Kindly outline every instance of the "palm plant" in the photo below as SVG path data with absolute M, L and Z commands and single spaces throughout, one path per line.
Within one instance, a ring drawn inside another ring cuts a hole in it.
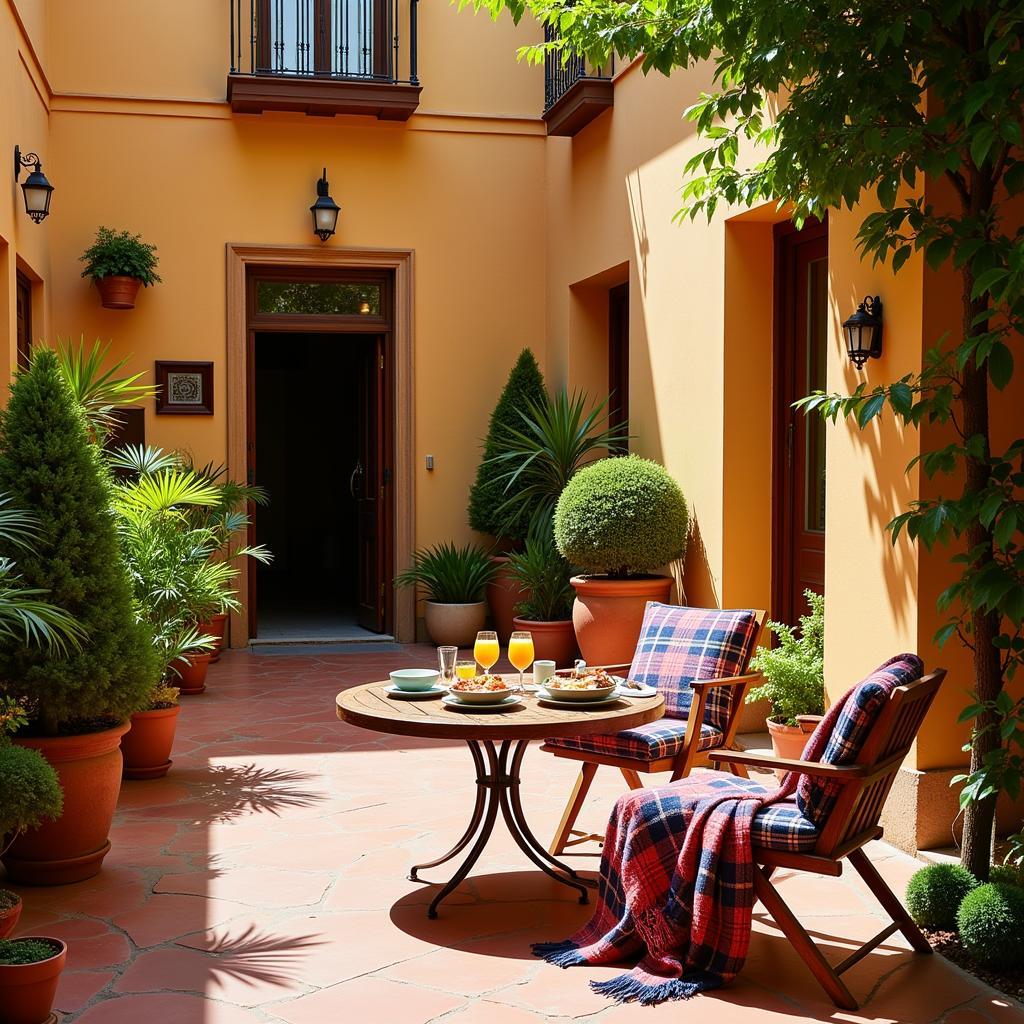
M 420 586 L 426 591 L 428 600 L 448 604 L 463 604 L 483 601 L 486 584 L 493 578 L 496 570 L 486 551 L 478 545 L 470 544 L 460 547 L 451 542 L 443 542 L 432 547 L 416 551 L 413 556 L 413 565 L 396 577 L 395 585 L 399 587 Z
M 580 468 L 604 454 L 622 454 L 630 437 L 626 423 L 609 427 L 606 414 L 607 398 L 592 406 L 585 392 L 569 393 L 563 388 L 548 400 L 530 402 L 526 409 L 519 409 L 522 425 L 508 430 L 496 442 L 497 454 L 488 460 L 504 469 L 498 479 L 503 482 L 506 499 L 499 509 L 501 515 L 511 518 L 521 516 L 526 509 L 532 531 L 549 527 L 556 502 L 566 485 Z
M 570 618 L 576 591 L 570 582 L 575 570 L 558 551 L 550 527 L 543 529 L 535 529 L 527 539 L 523 551 L 509 554 L 511 573 L 527 597 L 516 606 L 516 613 L 522 618 L 540 622 L 563 621 Z
M 235 545 L 236 539 L 247 533 L 251 524 L 251 518 L 246 510 L 249 504 L 262 506 L 267 504 L 269 499 L 265 488 L 255 485 L 239 483 L 227 477 L 226 466 L 209 463 L 198 469 L 188 462 L 189 467 L 202 479 L 218 489 L 219 501 L 214 507 L 196 507 L 194 514 L 201 523 L 215 532 L 218 542 L 218 550 L 222 558 L 229 559 L 241 556 L 250 557 L 265 564 L 272 560 L 272 553 L 263 545 Z

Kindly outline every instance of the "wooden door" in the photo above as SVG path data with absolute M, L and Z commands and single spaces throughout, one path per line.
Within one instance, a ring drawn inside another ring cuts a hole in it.
M 773 617 L 792 624 L 809 609 L 804 590 L 823 593 L 825 553 L 825 423 L 818 415 L 808 416 L 792 407 L 795 401 L 825 386 L 828 326 L 827 224 L 813 221 L 798 232 L 787 224 L 776 228 L 776 293 L 774 393 L 775 401 L 774 457 L 775 471 L 773 568 L 774 592 Z
M 359 625 L 374 632 L 385 632 L 389 594 L 388 561 L 387 488 L 390 482 L 388 459 L 388 433 L 386 393 L 388 374 L 384 336 L 378 336 L 365 346 L 358 379 L 359 432 L 356 463 L 350 470 L 349 493 L 357 505 L 357 542 L 358 552 L 357 617 Z
M 19 369 L 27 369 L 31 360 L 32 338 L 32 282 L 19 271 L 16 275 L 16 309 L 17 331 L 17 365 Z

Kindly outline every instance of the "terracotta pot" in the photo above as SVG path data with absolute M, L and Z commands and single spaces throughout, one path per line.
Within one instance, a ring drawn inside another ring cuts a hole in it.
M 787 725 L 768 718 L 766 723 L 771 737 L 774 756 L 789 759 L 799 759 L 809 736 L 821 720 L 822 716 L 812 715 L 798 716 L 798 725 L 794 726 Z M 787 774 L 784 770 L 776 769 L 775 774 L 780 780 Z
M 99 291 L 103 307 L 111 309 L 130 309 L 134 308 L 137 295 L 142 283 L 139 279 L 129 276 L 114 275 L 94 280 Z
M 577 653 L 576 636 L 572 620 L 536 621 L 515 617 L 514 622 L 514 629 L 528 631 L 532 634 L 536 660 L 553 660 L 559 668 L 572 667 Z
M 176 706 L 133 713 L 131 720 L 131 730 L 122 738 L 121 747 L 124 762 L 123 777 L 129 779 L 151 779 L 165 776 L 173 763 L 170 759 L 180 707 Z
M 173 662 L 172 666 L 179 675 L 179 680 L 171 685 L 177 685 L 182 695 L 194 695 L 202 693 L 206 688 L 206 677 L 212 657 L 211 652 L 189 652 L 187 659 L 181 658 Z
M 219 661 L 225 645 L 228 615 L 227 613 L 217 613 L 208 620 L 198 623 L 197 627 L 200 633 L 215 637 L 215 644 L 211 654 L 211 664 Z
M 19 896 L 17 902 L 11 907 L 5 910 L 0 910 L 0 939 L 4 939 L 11 935 L 16 927 L 22 911 L 23 904 Z
M 60 818 L 18 837 L 2 859 L 12 882 L 33 885 L 59 885 L 77 882 L 97 874 L 110 847 L 108 836 L 119 793 L 122 769 L 121 738 L 131 727 L 127 722 L 109 730 L 77 736 L 32 738 L 15 737 L 13 741 L 19 745 L 40 751 L 55 769 L 64 793 L 64 809 Z
M 432 642 L 438 645 L 451 645 L 461 647 L 469 647 L 473 645 L 477 632 L 485 628 L 487 609 L 486 601 L 460 604 L 450 604 L 428 601 L 425 604 L 425 625 Z
M 529 592 L 521 587 L 513 577 L 508 556 L 491 556 L 491 560 L 498 570 L 486 590 L 487 602 L 490 609 L 492 623 L 502 645 L 507 645 L 511 633 L 516 627 L 512 624 L 515 617 L 515 606 L 529 596 Z
M 666 602 L 669 598 L 673 582 L 669 576 L 641 576 L 624 579 L 612 579 L 606 576 L 576 576 L 571 581 L 577 592 L 573 610 L 573 623 L 582 657 L 591 665 L 619 664 L 632 662 L 648 601 Z
M 59 939 L 41 936 L 23 936 L 18 938 L 44 941 L 54 946 L 55 952 L 51 958 L 31 964 L 15 965 L 0 965 L 0 1011 L 4 1024 L 49 1024 L 57 1019 L 51 1012 L 60 976 L 66 961 L 67 946 Z

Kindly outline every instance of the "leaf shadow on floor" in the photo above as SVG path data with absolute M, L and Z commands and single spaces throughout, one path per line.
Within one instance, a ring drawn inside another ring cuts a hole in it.
M 319 781 L 319 777 L 312 773 L 290 769 L 262 767 L 252 763 L 240 765 L 211 764 L 199 771 L 182 773 L 181 781 L 186 782 L 191 790 L 190 799 L 202 803 L 208 810 L 207 824 L 225 823 L 240 817 L 263 813 L 281 816 L 286 810 L 312 807 L 327 800 L 329 795 L 313 788 L 311 783 Z

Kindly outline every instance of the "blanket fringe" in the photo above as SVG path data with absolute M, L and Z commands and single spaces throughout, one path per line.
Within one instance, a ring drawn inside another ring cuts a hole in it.
M 614 1000 L 618 1003 L 637 1002 L 644 1006 L 655 1005 L 667 1001 L 688 999 L 700 993 L 721 987 L 723 983 L 721 977 L 707 972 L 694 972 L 681 979 L 672 979 L 654 983 L 639 979 L 633 971 L 602 982 L 590 981 L 592 990 Z
M 534 955 L 556 966 L 563 968 L 585 964 L 587 959 L 575 943 L 566 940 L 559 942 L 535 943 L 531 946 Z

